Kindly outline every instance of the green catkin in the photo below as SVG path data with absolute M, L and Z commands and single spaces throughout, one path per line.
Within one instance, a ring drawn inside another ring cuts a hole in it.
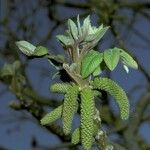
M 95 97 L 101 96 L 100 97 L 103 95 L 99 92 L 101 91 L 93 90 L 94 96 Z
M 58 93 L 66 93 L 71 86 L 70 84 L 66 83 L 56 83 L 51 86 L 50 87 L 50 91 Z
M 55 121 L 60 118 L 62 114 L 62 110 L 63 106 L 62 105 L 58 107 L 51 112 L 47 114 L 40 120 L 42 125 L 46 125 L 51 123 Z
M 71 143 L 75 145 L 79 143 L 80 141 L 81 132 L 80 134 L 80 128 L 76 128 L 72 134 Z M 94 123 L 94 129 L 93 136 L 96 136 L 98 132 L 100 127 L 99 126 L 97 123 Z
M 63 122 L 63 130 L 66 135 L 68 135 L 70 133 L 73 119 L 74 115 L 77 111 L 78 107 L 77 96 L 78 98 L 78 86 L 74 85 L 70 87 L 65 95 L 64 99 L 63 108 L 62 118 Z
M 95 110 L 94 112 L 95 107 L 94 100 L 94 96 L 93 91 L 89 88 L 91 87 L 87 87 L 83 89 L 82 88 L 81 95 L 81 142 L 82 144 L 84 149 L 86 150 L 90 150 L 92 146 L 93 141 L 94 127 L 94 120 L 93 122 L 94 116 L 94 114 Z
M 97 78 L 91 83 L 94 89 L 98 89 L 103 90 L 107 92 L 113 96 L 116 100 L 117 104 L 118 103 L 120 110 L 121 118 L 124 119 L 128 119 L 129 115 L 129 102 L 125 92 L 124 91 L 124 90 L 113 81 L 111 79 L 105 78 Z
M 76 145 L 77 144 L 80 142 L 80 128 L 76 128 L 72 134 L 71 143 Z

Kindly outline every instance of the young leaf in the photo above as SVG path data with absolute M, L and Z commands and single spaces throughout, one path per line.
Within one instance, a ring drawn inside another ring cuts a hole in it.
M 86 38 L 85 40 L 86 42 L 90 42 L 94 40 L 96 41 L 94 42 L 98 42 L 104 35 L 108 29 L 108 27 L 102 28 L 101 29 L 101 25 L 97 30 L 97 32 L 93 34 L 89 34 Z
M 26 41 L 20 41 L 16 42 L 17 47 L 25 54 L 28 56 L 32 56 L 36 48 L 35 46 L 30 43 Z
M 98 30 L 97 38 L 96 36 L 95 40 L 92 41 L 91 48 L 95 47 L 99 41 L 104 35 L 108 29 L 110 27 L 106 27 L 104 28 L 99 31 Z
M 33 54 L 35 56 L 43 56 L 48 54 L 48 49 L 42 46 L 37 46 Z
M 92 50 L 88 52 L 83 59 L 81 67 L 81 74 L 83 78 L 85 78 L 89 76 L 100 64 L 102 62 L 103 58 L 102 54 L 93 50 Z
M 120 55 L 120 51 L 118 49 L 114 48 L 112 49 L 108 49 L 105 51 L 104 52 L 104 60 L 107 66 L 111 71 L 114 70 L 117 65 L 119 61 Z
M 89 26 L 91 26 L 90 20 L 90 16 L 88 16 L 84 19 L 82 29 L 83 34 L 83 38 L 84 40 L 87 34 L 88 36 Z
M 138 69 L 138 65 L 136 61 L 126 52 L 123 50 L 119 48 L 115 48 L 119 50 L 120 50 L 120 54 L 123 64 L 129 67 L 136 69 Z
M 74 39 L 78 39 L 78 30 L 76 25 L 70 18 L 68 21 L 68 27 L 72 36 Z
M 56 37 L 64 46 L 68 46 L 73 44 L 73 40 L 67 36 L 61 35 L 57 35 Z

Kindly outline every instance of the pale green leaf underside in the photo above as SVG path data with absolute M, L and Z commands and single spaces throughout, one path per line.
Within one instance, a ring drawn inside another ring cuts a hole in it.
M 90 16 L 87 16 L 83 22 L 82 30 L 83 36 L 84 39 L 88 33 L 89 28 L 90 24 Z
M 76 25 L 70 18 L 68 21 L 68 27 L 73 38 L 76 39 L 78 38 L 78 30 Z
M 20 50 L 25 54 L 28 56 L 32 56 L 36 48 L 35 46 L 30 43 L 26 41 L 20 41 L 16 42 L 16 44 L 19 49 Z

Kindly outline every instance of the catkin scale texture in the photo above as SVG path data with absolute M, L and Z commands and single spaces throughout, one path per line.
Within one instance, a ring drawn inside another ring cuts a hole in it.
M 53 84 L 50 88 L 51 91 L 53 92 L 62 93 L 66 93 L 71 86 L 70 84 L 66 83 L 57 83 Z
M 70 87 L 65 95 L 64 99 L 63 108 L 62 121 L 63 119 L 63 130 L 66 135 L 70 133 L 73 119 L 74 115 L 76 112 L 78 108 L 78 104 L 77 100 L 78 94 L 78 86 L 74 85 L 72 86 L 70 86 Z
M 103 90 L 107 92 L 113 96 L 118 104 L 120 109 L 121 118 L 123 119 L 127 119 L 129 116 L 129 102 L 125 92 L 124 91 L 124 90 L 113 81 L 107 78 L 97 78 L 92 82 L 92 86 L 97 89 Z
M 45 115 L 41 120 L 41 124 L 44 125 L 51 123 L 55 121 L 61 117 L 62 113 L 62 107 L 63 109 L 62 105 L 58 107 L 51 112 Z
M 75 145 L 79 143 L 80 139 L 80 128 L 76 128 L 72 134 L 72 136 L 71 140 L 72 144 L 76 144 Z
M 89 87 L 85 87 L 87 88 L 82 89 L 81 94 L 81 142 L 82 144 L 84 149 L 86 150 L 90 150 L 93 142 L 94 126 L 93 118 L 94 116 L 94 107 L 95 109 L 94 102 L 94 97 L 93 92 Z

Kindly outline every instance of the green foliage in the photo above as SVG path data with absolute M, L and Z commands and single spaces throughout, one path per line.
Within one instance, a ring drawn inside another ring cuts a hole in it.
M 36 47 L 30 43 L 26 41 L 19 41 L 17 42 L 16 43 L 17 47 L 25 54 L 28 56 L 43 56 L 48 54 L 48 49 L 42 46 L 38 46 Z
M 51 123 L 55 121 L 60 118 L 62 114 L 62 110 L 63 106 L 62 105 L 58 107 L 51 112 L 47 114 L 41 119 L 41 123 L 42 125 L 46 125 Z
M 94 122 L 93 122 L 95 106 L 94 101 L 94 95 L 92 90 L 88 87 L 87 87 L 83 89 L 82 88 L 81 95 L 81 142 L 83 146 L 84 149 L 86 150 L 90 150 L 93 142 L 94 126 Z
M 64 35 L 57 35 L 56 37 L 61 43 L 64 47 L 67 46 L 69 46 L 73 44 L 73 40 L 69 37 Z
M 118 48 L 116 48 L 120 50 L 120 54 L 123 64 L 127 66 L 128 67 L 130 67 L 134 69 L 138 69 L 138 66 L 136 62 L 128 53 L 121 49 Z
M 128 119 L 129 115 L 129 102 L 125 92 L 124 91 L 124 90 L 113 81 L 107 78 L 97 78 L 91 83 L 94 89 L 97 89 L 104 90 L 110 94 L 115 98 L 117 103 L 118 103 L 120 110 L 122 120 L 123 119 Z
M 17 47 L 18 45 L 19 50 L 20 50 L 25 54 L 28 56 L 32 56 L 36 48 L 35 46 L 30 43 L 26 41 L 19 41 L 17 42 L 16 43 Z
M 88 16 L 84 19 L 82 29 L 81 27 L 82 31 L 83 39 L 85 39 L 88 34 L 89 29 L 90 25 L 90 16 Z
M 63 123 L 63 130 L 66 135 L 70 133 L 73 119 L 74 115 L 77 111 L 78 107 L 77 96 L 78 98 L 78 86 L 74 85 L 70 87 L 66 93 L 64 98 L 63 109 L 62 117 Z
M 93 50 L 90 50 L 85 56 L 83 59 L 82 63 L 81 74 L 83 78 L 84 78 L 88 77 L 91 73 L 95 72 L 95 69 L 99 66 L 103 59 L 102 54 Z
M 104 60 L 107 66 L 111 71 L 114 70 L 117 65 L 119 61 L 120 55 L 120 51 L 117 49 L 107 49 L 109 50 L 105 50 L 104 53 Z
M 62 116 L 63 126 L 63 131 L 66 135 L 70 134 L 72 127 L 72 123 L 75 113 L 80 113 L 80 124 L 78 128 L 72 133 L 72 143 L 77 145 L 80 141 L 85 150 L 90 150 L 93 143 L 93 139 L 97 137 L 99 128 L 99 124 L 101 124 L 100 118 L 95 113 L 96 108 L 95 103 L 95 98 L 101 96 L 101 90 L 107 91 L 110 95 L 114 97 L 119 107 L 122 120 L 123 119 L 127 119 L 129 116 L 129 103 L 128 99 L 124 90 L 113 81 L 105 77 L 95 78 L 97 76 L 105 69 L 109 68 L 110 71 L 114 70 L 121 59 L 124 67 L 128 72 L 128 66 L 137 70 L 138 66 L 134 59 L 127 53 L 123 50 L 119 48 L 111 48 L 106 50 L 102 53 L 94 50 L 93 49 L 104 35 L 109 27 L 104 27 L 101 25 L 98 27 L 92 26 L 90 20 L 90 16 L 88 16 L 84 19 L 82 27 L 80 23 L 79 16 L 78 14 L 77 20 L 77 24 L 70 19 L 68 21 L 68 28 L 64 35 L 57 35 L 56 37 L 63 47 L 65 51 L 68 54 L 66 59 L 66 55 L 55 55 L 48 52 L 47 48 L 40 46 L 35 47 L 35 46 L 26 41 L 19 41 L 15 43 L 21 51 L 28 56 L 37 57 L 41 57 L 46 56 L 51 65 L 55 66 L 57 73 L 63 75 L 62 72 L 63 70 L 69 77 L 69 81 L 60 83 L 53 84 L 50 88 L 51 92 L 64 93 L 64 99 L 63 104 L 46 115 L 41 119 L 41 124 L 46 125 L 55 121 Z M 11 66 L 5 66 L 5 69 L 2 69 L 3 76 L 8 75 L 15 74 Z
M 74 39 L 78 39 L 78 29 L 75 23 L 70 19 L 68 19 L 68 27 L 71 34 L 73 38 Z

